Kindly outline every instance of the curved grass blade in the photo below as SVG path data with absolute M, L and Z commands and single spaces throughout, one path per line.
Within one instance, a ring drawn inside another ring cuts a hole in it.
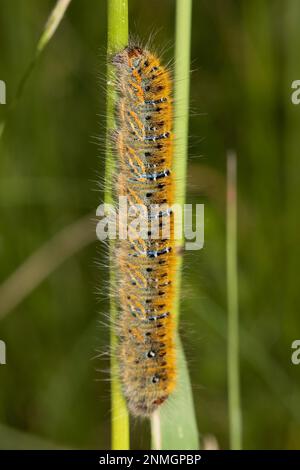
M 5 119 L 0 123 L 0 140 L 4 132 L 7 118 L 10 112 L 15 108 L 19 101 L 22 96 L 24 88 L 32 72 L 35 67 L 40 56 L 43 51 L 55 33 L 59 25 L 62 20 L 71 0 L 57 0 L 56 4 L 49 16 L 39 40 L 33 57 L 29 63 L 19 83 L 16 94 L 12 101 L 8 106 Z
M 91 223 L 93 214 L 89 214 L 65 227 L 33 252 L 9 277 L 0 284 L 0 321 L 16 308 L 33 291 L 59 267 L 68 259 L 87 246 L 91 243 L 96 240 L 95 231 Z
M 199 449 L 199 443 L 196 419 L 195 415 L 192 391 L 189 376 L 188 369 L 183 349 L 179 336 L 177 338 L 177 356 L 179 376 L 178 377 L 178 384 L 176 389 L 170 400 L 169 406 L 165 406 L 152 417 L 151 427 L 152 443 L 152 449 L 158 450 L 162 449 L 169 450 L 195 450 Z

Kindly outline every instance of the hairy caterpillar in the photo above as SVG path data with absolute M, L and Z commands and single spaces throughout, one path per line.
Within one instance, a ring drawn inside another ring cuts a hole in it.
M 152 217 L 158 224 L 158 236 L 154 237 L 154 230 L 151 224 L 146 237 L 133 238 L 129 231 L 127 239 L 118 240 L 115 250 L 119 312 L 117 320 L 117 334 L 119 339 L 117 351 L 120 373 L 120 379 L 129 410 L 135 415 L 148 416 L 169 397 L 176 384 L 176 371 L 174 330 L 175 326 L 173 315 L 175 266 L 176 258 L 174 239 L 174 214 L 168 209 L 159 211 Z M 113 63 L 116 67 L 118 99 L 117 104 L 117 128 L 114 141 L 118 165 L 117 185 L 116 189 L 119 196 L 126 196 L 130 206 L 142 205 L 148 208 L 154 205 L 163 205 L 172 206 L 174 198 L 174 179 L 171 172 L 173 151 L 173 137 L 172 128 L 173 112 L 170 73 L 150 51 L 131 44 L 113 57 Z M 164 238 L 163 229 L 167 223 L 169 227 L 169 236 Z M 148 214 L 146 222 L 154 222 Z

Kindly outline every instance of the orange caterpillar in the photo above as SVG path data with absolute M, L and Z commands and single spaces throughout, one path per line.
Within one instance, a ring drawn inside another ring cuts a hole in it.
M 174 216 L 171 210 L 165 209 L 156 214 L 160 234 L 155 240 L 152 227 L 148 228 L 147 237 L 134 239 L 130 234 L 126 240 L 118 240 L 116 248 L 117 295 L 119 306 L 119 312 L 117 320 L 117 334 L 119 339 L 117 351 L 122 388 L 129 409 L 134 415 L 149 416 L 167 399 L 174 388 L 176 382 L 174 304 L 174 283 L 176 258 L 174 239 Z M 154 54 L 137 46 L 131 45 L 113 57 L 113 62 L 116 67 L 118 96 L 117 107 L 117 129 L 115 143 L 118 163 L 117 196 L 127 196 L 128 206 L 142 204 L 148 208 L 154 204 L 172 206 L 174 198 L 174 180 L 171 172 L 173 153 L 173 137 L 172 130 L 173 110 L 171 92 L 171 78 L 169 72 Z M 170 237 L 163 238 L 163 229 L 167 223 L 170 230 Z M 151 216 L 147 216 L 147 222 L 151 222 Z

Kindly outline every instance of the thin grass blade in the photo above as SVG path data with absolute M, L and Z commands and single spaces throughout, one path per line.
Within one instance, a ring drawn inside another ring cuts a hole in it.
M 240 450 L 242 445 L 242 424 L 240 398 L 239 358 L 239 328 L 238 305 L 238 283 L 237 260 L 237 216 L 236 161 L 236 154 L 232 152 L 228 152 L 227 159 L 227 248 L 227 286 L 228 308 L 228 353 L 227 357 L 228 377 L 229 418 L 230 438 L 230 445 L 232 450 Z

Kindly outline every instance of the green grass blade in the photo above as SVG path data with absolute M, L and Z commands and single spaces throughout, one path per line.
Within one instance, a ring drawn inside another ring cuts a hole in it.
M 92 213 L 80 219 L 65 227 L 33 252 L 28 258 L 24 260 L 10 276 L 0 284 L 0 296 L 1 300 L 0 307 L 0 321 L 20 305 L 29 294 L 33 291 L 58 268 L 67 260 L 73 256 L 79 251 L 87 246 L 96 239 L 95 232 L 91 226 Z
M 181 176 L 176 185 L 176 203 L 183 205 L 185 202 L 187 165 L 188 151 L 188 133 L 189 117 L 190 71 L 190 51 L 192 20 L 192 0 L 177 0 L 176 7 L 176 32 L 175 55 L 175 91 L 174 95 L 175 101 L 175 116 L 174 129 L 176 146 L 175 151 L 175 156 L 173 170 L 175 174 Z
M 174 128 L 175 140 L 175 150 L 173 168 L 174 175 L 180 175 L 176 183 L 176 190 L 175 203 L 179 204 L 183 207 L 185 202 L 188 147 L 189 102 L 189 98 L 190 82 L 189 78 L 190 72 L 190 51 L 192 11 L 192 0 L 177 0 L 176 7 L 176 31 L 175 54 L 175 88 L 174 92 L 175 106 Z M 182 264 L 182 260 L 180 256 L 177 269 L 175 312 L 177 322 L 179 317 L 180 309 L 181 273 Z M 183 232 L 182 239 L 177 241 L 179 249 L 183 244 Z
M 229 152 L 227 156 L 227 251 L 227 285 L 228 307 L 228 352 L 227 354 L 229 413 L 230 443 L 231 449 L 237 450 L 241 449 L 242 443 L 242 424 L 240 400 L 239 358 L 239 329 L 238 306 L 238 283 L 237 260 L 237 219 L 236 156 L 233 152 Z
M 111 146 L 111 134 L 115 128 L 115 120 L 114 115 L 116 95 L 114 84 L 114 69 L 110 62 L 111 56 L 122 48 L 128 44 L 128 4 L 127 0 L 108 0 L 108 40 L 107 49 L 108 57 L 107 80 L 107 119 L 106 123 L 107 127 L 106 152 L 105 185 L 105 203 L 112 203 L 113 198 L 112 191 L 112 183 L 115 164 L 113 150 Z M 112 450 L 128 450 L 130 445 L 129 442 L 129 418 L 126 405 L 122 393 L 120 383 L 118 379 L 118 366 L 116 358 L 112 354 L 111 363 L 111 396 L 112 438 Z M 115 350 L 117 339 L 115 335 L 113 326 L 116 315 L 116 306 L 115 301 L 111 298 L 110 307 L 110 314 L 112 323 L 111 332 L 111 350 Z M 115 282 L 114 273 L 112 269 L 110 271 L 110 282 L 113 287 Z M 110 250 L 113 250 L 113 245 L 111 244 Z
M 12 101 L 9 105 L 6 113 L 6 117 L 0 124 L 0 139 L 1 139 L 5 129 L 7 117 L 10 112 L 15 108 L 23 94 L 24 88 L 34 69 L 36 65 L 41 54 L 55 33 L 60 24 L 71 1 L 72 0 L 57 0 L 57 2 L 50 14 L 45 25 L 36 47 L 35 52 L 33 57 L 29 63 L 18 85 L 17 91 L 15 96 Z
M 27 432 L 24 432 L 2 424 L 0 422 L 0 450 L 14 450 L 18 451 L 23 450 L 62 450 L 64 446 L 60 446 L 55 443 L 48 440 L 32 434 Z
M 57 2 L 50 14 L 48 18 L 44 28 L 37 45 L 34 56 L 23 76 L 18 87 L 18 88 L 14 104 L 15 105 L 21 97 L 26 83 L 32 72 L 40 55 L 43 51 L 55 33 L 64 16 L 67 9 L 71 1 L 72 0 L 57 0 Z
M 38 54 L 42 52 L 45 47 L 51 39 L 60 23 L 71 1 L 72 0 L 58 0 L 48 19 L 42 34 L 39 40 L 36 53 Z
M 195 450 L 199 449 L 199 443 L 196 419 L 194 409 L 193 397 L 186 360 L 179 336 L 177 339 L 177 359 L 179 375 L 177 388 L 170 398 L 168 403 L 159 410 L 152 418 L 151 424 L 152 444 L 152 449 L 179 450 Z
M 180 339 L 177 337 L 177 347 L 178 383 L 175 391 L 170 398 L 168 403 L 153 415 L 151 422 L 152 448 L 172 450 L 181 449 L 199 449 L 198 434 L 193 399 L 191 385 L 186 361 Z M 177 0 L 176 19 L 175 85 L 175 113 L 174 130 L 176 143 L 173 170 L 175 175 L 180 175 L 176 187 L 176 196 L 175 203 L 183 205 L 185 201 L 187 160 L 188 152 L 187 148 L 188 142 L 189 100 L 190 49 L 192 0 Z M 180 259 L 177 267 L 175 317 L 178 323 L 180 305 L 181 267 L 183 261 Z M 183 238 L 178 243 L 178 247 L 183 245 Z

